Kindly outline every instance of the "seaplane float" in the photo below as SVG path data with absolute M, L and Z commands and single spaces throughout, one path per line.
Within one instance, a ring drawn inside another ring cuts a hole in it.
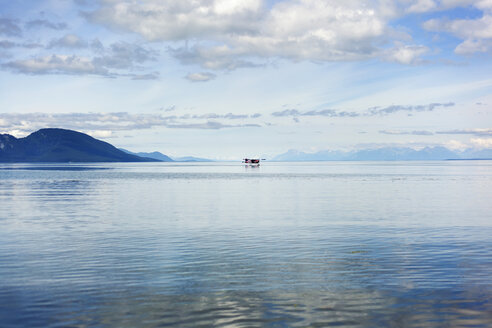
M 254 159 L 248 158 L 244 158 L 242 163 L 244 163 L 248 166 L 259 166 L 261 160 L 266 160 L 264 159 L 260 159 L 258 158 Z

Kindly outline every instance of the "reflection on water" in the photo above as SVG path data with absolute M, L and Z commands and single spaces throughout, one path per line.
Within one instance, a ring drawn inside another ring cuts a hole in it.
M 23 326 L 103 326 L 126 327 L 267 327 L 323 327 L 327 326 L 358 327 L 430 327 L 434 326 L 469 327 L 488 327 L 492 322 L 490 318 L 490 306 L 485 298 L 480 302 L 468 300 L 458 293 L 437 291 L 431 293 L 427 291 L 416 291 L 410 294 L 400 294 L 350 290 L 337 293 L 327 292 L 282 293 L 277 291 L 269 292 L 227 292 L 211 294 L 181 295 L 168 295 L 152 292 L 120 295 L 106 294 L 107 299 L 100 299 L 78 291 L 77 296 L 71 295 L 64 299 L 64 303 L 55 305 L 48 303 L 45 295 L 31 295 L 39 306 L 27 309 L 23 314 L 11 304 L 5 309 L 13 311 L 5 317 L 14 325 Z M 57 316 L 49 317 L 54 311 Z
M 319 327 L 323 326 L 362 327 L 487 327 L 492 325 L 492 282 L 492 224 L 490 220 L 492 192 L 492 162 L 375 163 L 267 163 L 254 170 L 230 163 L 190 164 L 147 163 L 141 164 L 106 164 L 106 170 L 29 170 L 0 165 L 0 327 L 100 326 L 105 327 L 211 327 Z
M 99 170 L 104 170 L 111 169 L 111 167 L 107 167 L 89 163 L 90 164 L 38 164 L 16 163 L 11 164 L 0 164 L 0 170 L 17 170 L 15 171 L 24 170 L 34 170 L 38 171 L 42 170 L 55 171 L 76 171 Z
M 110 168 L 96 167 L 92 167 L 70 166 L 31 166 L 33 167 L 28 166 L 24 166 L 22 167 L 4 167 L 0 169 L 3 170 L 33 170 L 40 171 L 38 170 L 59 171 L 77 171 L 98 170 L 103 170 L 108 169 Z

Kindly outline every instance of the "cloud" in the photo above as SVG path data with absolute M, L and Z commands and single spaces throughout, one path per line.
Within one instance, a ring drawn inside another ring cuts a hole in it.
M 73 34 L 66 34 L 66 35 L 59 39 L 52 40 L 49 45 L 48 48 L 84 48 L 88 47 L 88 42 Z
M 288 109 L 281 111 L 271 113 L 272 116 L 279 117 L 287 117 L 310 116 L 339 117 L 350 117 L 373 116 L 382 116 L 404 111 L 408 112 L 417 111 L 432 111 L 437 108 L 442 107 L 450 107 L 455 105 L 452 101 L 447 103 L 433 103 L 426 105 L 410 105 L 406 106 L 400 105 L 393 105 L 385 107 L 372 107 L 362 112 L 346 111 L 342 111 L 333 109 L 313 110 L 302 112 L 296 109 Z
M 355 117 L 360 116 L 360 114 L 355 112 L 341 111 L 336 111 L 332 109 L 327 109 L 323 110 L 313 110 L 305 112 L 300 115 L 305 116 L 317 116 L 336 117 Z
M 245 114 L 235 114 L 231 113 L 223 114 L 209 113 L 207 114 L 197 115 L 187 116 L 189 115 L 182 116 L 179 118 L 206 119 L 229 119 L 231 120 L 240 119 L 257 118 L 261 116 L 261 114 L 257 113 L 251 115 Z
M 133 80 L 157 80 L 159 77 L 159 72 L 151 72 L 153 73 L 141 74 L 124 74 L 126 75 L 120 74 L 120 75 L 129 77 Z
M 403 64 L 418 64 L 424 62 L 421 57 L 429 51 L 429 47 L 418 45 L 411 45 L 397 44 L 399 45 L 388 50 L 386 54 L 386 60 L 397 62 Z
M 360 113 L 343 111 L 339 111 L 332 109 L 316 110 L 312 110 L 304 112 L 301 112 L 296 109 L 287 109 L 282 111 L 274 112 L 270 115 L 278 117 L 294 116 L 292 117 L 301 116 L 314 116 L 335 117 L 355 117 L 360 116 Z
M 489 0 L 425 0 L 400 0 L 399 2 L 404 5 L 404 11 L 408 13 L 415 13 L 419 14 L 439 11 L 443 11 L 459 7 L 467 7 L 472 5 L 479 9 L 486 9 L 491 6 Z
M 156 52 L 145 48 L 139 45 L 125 42 L 116 42 L 105 48 L 98 40 L 94 40 L 92 44 L 96 43 L 96 47 L 99 47 L 98 55 L 92 57 L 88 56 L 84 56 L 60 54 L 54 54 L 46 56 L 35 57 L 27 59 L 18 59 L 7 62 L 2 65 L 5 68 L 17 73 L 35 75 L 56 74 L 79 75 L 98 75 L 108 77 L 129 77 L 135 80 L 146 80 L 157 79 L 159 75 L 158 72 L 140 72 L 145 69 L 142 65 L 150 61 L 156 60 Z M 79 48 L 88 46 L 87 42 L 72 34 L 69 34 L 60 39 L 52 41 L 48 48 L 58 47 L 71 48 Z M 12 46 L 12 44 L 4 44 L 7 46 Z
M 449 149 L 453 150 L 457 150 L 462 151 L 470 147 L 466 144 L 456 140 L 450 140 L 446 142 L 443 145 Z
M 462 55 L 470 55 L 479 52 L 488 52 L 492 50 L 492 2 L 489 0 L 484 0 L 480 1 L 458 1 L 458 3 L 472 5 L 479 10 L 483 10 L 483 14 L 481 17 L 470 19 L 446 19 L 436 18 L 425 21 L 423 27 L 429 31 L 442 32 L 448 33 L 463 40 L 455 49 L 455 53 Z
M 247 127 L 260 127 L 261 125 L 247 122 L 239 124 L 225 124 L 216 120 L 240 120 L 253 119 L 259 117 L 255 114 L 250 115 L 244 114 L 216 114 L 212 113 L 203 115 L 185 115 L 181 116 L 171 115 L 167 116 L 152 114 L 132 114 L 125 112 L 114 112 L 112 113 L 27 113 L 22 114 L 0 113 L 0 127 L 2 131 L 16 131 L 16 134 L 23 135 L 41 128 L 50 127 L 58 127 L 94 133 L 103 133 L 100 131 L 113 131 L 111 132 L 149 129 L 155 127 L 175 128 L 206 129 L 238 128 Z
M 14 42 L 6 40 L 2 40 L 1 42 L 0 40 L 0 49 L 22 48 L 32 49 L 35 48 L 40 48 L 44 47 L 40 44 L 34 43 L 22 43 Z
M 484 149 L 488 149 L 492 148 L 492 138 L 474 138 L 470 139 L 471 144 L 476 148 Z
M 433 111 L 435 109 L 441 107 L 451 107 L 455 105 L 452 101 L 447 103 L 433 103 L 426 105 L 410 105 L 406 106 L 400 105 L 393 105 L 381 108 L 379 107 L 374 107 L 367 110 L 366 116 L 381 115 L 386 115 L 402 111 L 411 112 Z
M 99 54 L 103 54 L 105 50 L 104 46 L 100 41 L 100 40 L 96 38 L 97 39 L 95 39 L 91 41 L 89 46 L 94 52 Z
M 177 0 L 159 1 L 145 0 L 147 1 L 103 1 L 99 8 L 84 15 L 91 21 L 121 31 L 137 33 L 147 40 L 175 43 L 184 40 L 190 43 L 191 47 L 170 48 L 170 53 L 184 64 L 197 64 L 206 69 L 231 70 L 239 67 L 260 65 L 270 58 L 283 58 L 291 60 L 330 61 L 349 61 L 379 58 L 392 60 L 405 64 L 412 64 L 419 61 L 419 57 L 427 52 L 427 48 L 419 45 L 400 45 L 388 48 L 391 39 L 397 38 L 398 33 L 394 33 L 390 22 L 398 17 L 399 10 L 396 2 L 385 0 L 368 1 L 364 0 L 342 1 L 334 0 L 291 0 L 276 2 L 271 5 L 261 0 L 240 1 L 224 0 L 208 0 L 186 1 Z
M 108 130 L 98 130 L 94 131 L 85 131 L 86 133 L 95 138 L 110 138 L 114 136 L 112 131 Z
M 62 22 L 58 23 L 53 22 L 43 19 L 35 19 L 37 20 L 32 20 L 28 21 L 25 25 L 26 28 L 40 28 L 42 27 L 55 30 L 63 30 L 68 28 L 67 24 Z
M 462 55 L 470 55 L 479 52 L 485 53 L 492 49 L 492 39 L 482 40 L 484 39 L 476 40 L 467 39 L 460 44 L 455 48 L 455 53 Z
M 157 52 L 153 50 L 147 49 L 139 45 L 126 42 L 117 42 L 112 44 L 103 56 L 95 57 L 94 61 L 96 65 L 110 68 L 123 69 L 134 68 L 138 64 L 142 64 L 149 61 L 155 61 L 157 56 Z
M 389 130 L 381 130 L 378 132 L 382 134 L 393 135 L 419 135 L 424 136 L 433 135 L 434 133 L 430 131 L 420 130 L 409 131 Z
M 417 0 L 410 4 L 410 5 L 406 10 L 407 12 L 412 13 L 422 13 L 430 11 L 436 9 L 437 5 L 434 0 Z
M 488 14 L 484 14 L 482 17 L 474 19 L 458 19 L 454 20 L 438 19 L 432 19 L 425 22 L 423 26 L 427 29 L 433 31 L 444 31 L 455 35 L 464 39 L 486 39 L 492 37 L 492 32 L 490 28 L 492 24 L 492 16 Z
M 9 62 L 3 65 L 5 67 L 15 72 L 27 74 L 39 75 L 46 74 L 85 74 L 108 75 L 108 71 L 100 67 L 95 66 L 91 59 L 86 57 L 81 57 L 73 55 L 70 56 L 66 55 L 50 55 L 52 56 L 47 56 L 24 60 L 18 60 Z
M 17 37 L 22 35 L 22 31 L 18 24 L 17 20 L 6 18 L 0 18 L 0 35 L 3 35 Z
M 492 128 L 477 128 L 473 129 L 460 129 L 444 131 L 439 131 L 435 133 L 440 134 L 448 134 L 453 135 L 451 134 L 460 135 L 465 135 L 486 136 L 492 136 Z
M 12 48 L 17 47 L 17 43 L 6 40 L 2 40 L 1 42 L 0 40 L 0 48 L 3 49 L 8 49 Z
M 157 110 L 162 111 L 169 112 L 177 110 L 176 109 L 176 105 L 170 105 L 172 106 L 165 107 L 161 107 Z
M 199 123 L 183 124 L 179 124 L 173 123 L 166 126 L 166 127 L 170 128 L 193 129 L 212 129 L 214 130 L 226 128 L 232 128 L 255 127 L 261 127 L 261 125 L 257 124 L 239 124 L 235 125 L 225 124 L 219 122 L 213 121 L 208 121 L 205 123 Z
M 287 109 L 285 110 L 271 113 L 272 116 L 280 117 L 297 116 L 302 115 L 303 114 L 296 109 Z
M 164 1 L 116 2 L 105 1 L 101 7 L 95 11 L 85 14 L 90 20 L 118 29 L 138 33 L 147 39 L 153 41 L 188 39 L 207 36 L 217 36 L 227 33 L 242 33 L 245 29 L 249 29 L 251 24 L 259 21 L 263 14 L 261 1 L 257 0 L 247 1 L 229 1 L 225 0 L 211 1 L 191 1 L 170 0 Z
M 239 68 L 252 67 L 259 67 L 264 65 L 252 61 L 241 58 L 244 54 L 225 45 L 212 47 L 195 46 L 188 48 L 189 47 L 169 48 L 169 53 L 183 64 L 188 65 L 198 65 L 206 69 L 231 71 Z
M 3 120 L 3 126 L 4 130 L 17 130 L 29 132 L 45 127 L 60 127 L 77 130 L 88 131 L 99 131 L 103 130 L 110 131 L 118 131 L 147 129 L 154 126 L 165 125 L 171 119 L 157 115 L 137 115 L 124 112 L 119 112 L 115 113 L 46 113 L 0 114 L 0 119 Z
M 211 80 L 215 78 L 216 76 L 215 74 L 207 72 L 202 72 L 200 73 L 196 73 L 188 74 L 185 78 L 192 82 L 206 82 Z

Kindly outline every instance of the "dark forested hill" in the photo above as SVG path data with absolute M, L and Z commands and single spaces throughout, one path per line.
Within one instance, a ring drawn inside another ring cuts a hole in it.
M 24 138 L 17 138 L 8 134 L 0 134 L 0 162 L 142 162 L 159 161 L 154 159 L 141 157 L 125 153 L 108 143 L 94 138 L 86 134 L 75 131 L 63 129 L 50 128 L 37 131 Z

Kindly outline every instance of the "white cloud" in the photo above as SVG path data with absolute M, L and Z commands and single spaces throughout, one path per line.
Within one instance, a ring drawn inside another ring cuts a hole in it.
M 403 64 L 417 64 L 422 62 L 421 56 L 428 52 L 429 48 L 424 46 L 414 45 L 407 45 L 399 44 L 399 45 L 387 51 L 387 59 L 390 61 L 394 61 Z
M 257 0 L 233 1 L 216 0 L 188 1 L 177 0 L 157 1 L 150 0 L 144 1 L 110 1 L 103 1 L 103 6 L 95 12 L 88 14 L 92 21 L 111 26 L 118 29 L 127 30 L 138 33 L 150 41 L 177 40 L 222 34 L 231 31 L 242 31 L 262 15 L 261 7 L 261 1 Z
M 476 1 L 468 1 L 474 3 L 474 6 L 482 10 L 492 10 L 492 1 L 490 0 L 480 0 Z
M 468 55 L 473 54 L 479 52 L 488 52 L 490 48 L 491 50 L 492 48 L 492 40 L 475 40 L 467 39 L 458 45 L 455 49 L 455 53 L 462 55 Z
M 68 74 L 106 74 L 106 72 L 95 66 L 90 58 L 71 55 L 72 56 L 64 55 L 50 55 L 52 56 L 47 56 L 24 60 L 18 60 L 3 65 L 15 71 L 30 74 L 55 74 L 59 73 Z
M 433 135 L 434 133 L 430 131 L 424 130 L 403 131 L 400 130 L 380 130 L 379 133 L 389 135 L 413 135 L 426 136 Z
M 434 109 L 452 107 L 456 105 L 452 101 L 447 103 L 432 103 L 425 105 L 394 105 L 383 107 L 372 107 L 362 111 L 349 111 L 343 110 L 327 109 L 304 111 L 302 112 L 296 109 L 288 109 L 271 113 L 272 116 L 277 117 L 288 117 L 309 116 L 342 117 L 381 116 L 387 115 L 399 112 L 415 112 L 434 111 Z
M 113 136 L 113 132 L 109 130 L 95 130 L 91 131 L 83 131 L 87 134 L 95 138 L 109 138 Z
M 189 74 L 185 77 L 190 81 L 195 82 L 206 82 L 211 80 L 215 78 L 216 76 L 215 74 L 207 72 L 203 72 L 199 73 L 195 73 Z
M 478 8 L 482 7 L 483 10 L 484 5 L 488 0 L 483 1 L 471 0 L 398 0 L 404 7 L 404 11 L 410 13 L 425 13 L 439 11 L 447 10 L 458 7 L 465 7 L 470 5 L 474 5 Z
M 441 134 L 447 134 L 466 135 L 487 136 L 491 136 L 492 134 L 492 128 L 476 128 L 472 129 L 459 129 L 443 131 L 439 131 L 436 133 Z
M 426 12 L 431 11 L 437 8 L 437 4 L 432 0 L 418 0 L 413 3 L 407 8 L 407 12 L 412 13 L 422 13 Z
M 476 148 L 483 149 L 492 148 L 492 138 L 473 138 L 471 139 L 470 140 L 471 144 Z
M 40 56 L 27 59 L 21 59 L 13 60 L 2 65 L 3 67 L 15 72 L 34 75 L 53 74 L 83 75 L 90 74 L 112 77 L 121 76 L 129 77 L 135 80 L 142 80 L 155 79 L 159 76 L 157 72 L 141 72 L 145 68 L 141 65 L 155 60 L 157 52 L 143 47 L 137 44 L 122 42 L 116 42 L 105 48 L 98 40 L 94 40 L 92 43 L 97 45 L 97 56 L 84 56 L 60 54 L 54 54 L 46 56 Z M 67 48 L 79 48 L 88 46 L 87 42 L 74 35 L 69 34 L 62 38 L 51 42 L 48 48 L 58 47 Z
M 215 0 L 213 6 L 213 11 L 220 15 L 232 15 L 251 12 L 256 12 L 260 10 L 262 5 L 262 0 Z
M 487 14 L 486 14 L 481 17 L 476 19 L 461 19 L 451 20 L 433 19 L 425 22 L 423 27 L 429 30 L 441 31 L 445 31 L 464 39 L 481 39 L 492 38 L 492 16 Z
M 457 150 L 461 151 L 466 149 L 470 147 L 466 144 L 456 140 L 449 140 L 449 141 L 444 143 L 444 146 L 449 149 L 453 150 Z
M 34 131 L 28 130 L 13 129 L 11 130 L 5 130 L 0 133 L 2 133 L 9 134 L 17 138 L 21 138 L 26 136 L 30 134 L 30 133 Z
M 243 54 L 239 49 L 235 49 L 225 45 L 219 46 L 215 46 L 205 47 L 196 45 L 190 48 L 186 47 L 183 47 L 175 49 L 170 49 L 171 54 L 183 64 L 194 65 L 192 64 L 199 65 L 204 68 L 212 70 L 232 70 L 243 67 L 254 67 L 259 65 L 247 60 L 240 58 Z
M 237 0 L 155 1 L 151 0 L 118 2 L 106 0 L 100 8 L 85 15 L 91 20 L 114 29 L 137 33 L 149 41 L 162 41 L 171 42 L 185 40 L 191 42 L 191 47 L 178 48 L 170 52 L 186 64 L 198 64 L 207 69 L 234 69 L 238 67 L 255 65 L 251 58 L 263 59 L 277 57 L 296 60 L 333 61 L 350 61 L 381 57 L 387 58 L 387 51 L 381 46 L 388 42 L 388 34 L 393 38 L 399 33 L 394 33 L 389 25 L 390 21 L 398 16 L 398 4 L 391 0 L 355 0 L 349 1 L 327 0 L 290 0 L 278 2 L 269 7 L 265 1 L 257 0 L 241 1 Z M 391 59 L 404 64 L 415 63 L 418 57 L 426 52 L 426 47 L 416 46 L 402 47 L 394 51 Z
M 204 123 L 174 123 L 167 125 L 168 128 L 187 129 L 195 129 L 216 130 L 226 128 L 235 128 L 262 127 L 258 124 L 236 124 L 230 125 L 232 124 L 226 124 L 214 121 L 208 121 Z
M 452 20 L 435 18 L 427 21 L 422 26 L 429 31 L 444 32 L 451 34 L 463 40 L 455 49 L 455 53 L 462 55 L 468 55 L 479 52 L 487 52 L 492 50 L 492 1 L 488 0 L 473 2 L 473 6 L 483 11 L 483 15 L 481 17 L 473 19 L 456 19 Z M 468 1 L 456 1 L 461 4 L 466 2 L 469 3 Z
M 257 127 L 261 126 L 252 122 L 262 115 L 258 114 L 232 114 L 234 113 L 220 114 L 212 113 L 197 115 L 168 115 L 168 116 L 152 114 L 132 114 L 125 112 L 116 112 L 112 113 L 64 113 L 66 114 L 34 113 L 17 114 L 9 113 L 0 113 L 0 131 L 16 131 L 15 135 L 24 135 L 39 129 L 49 127 L 56 127 L 84 131 L 96 137 L 111 137 L 116 131 L 131 131 L 149 129 L 154 127 L 177 128 L 204 129 L 215 129 L 245 127 Z M 217 120 L 238 121 L 241 124 L 235 124 L 223 123 Z

